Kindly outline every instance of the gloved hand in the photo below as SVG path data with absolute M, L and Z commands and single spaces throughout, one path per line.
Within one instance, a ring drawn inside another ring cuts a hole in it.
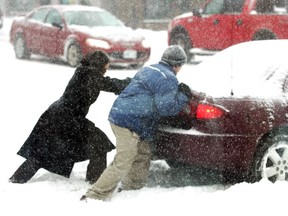
M 119 95 L 130 83 L 132 79 L 129 77 L 128 77 L 124 79 L 118 84 L 119 86 L 119 90 L 113 93 L 116 95 Z
M 183 83 L 180 83 L 178 86 L 178 90 L 185 94 L 188 98 L 190 100 L 192 97 L 191 89 L 190 88 L 187 84 Z

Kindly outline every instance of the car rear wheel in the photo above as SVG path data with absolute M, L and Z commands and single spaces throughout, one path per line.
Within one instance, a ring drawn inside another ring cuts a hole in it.
M 281 181 L 288 181 L 288 135 L 277 135 L 270 139 L 269 139 L 257 150 L 251 171 L 252 182 L 258 181 L 264 178 L 268 179 L 272 182 Z
M 177 32 L 171 35 L 171 45 L 177 45 L 181 46 L 184 50 L 187 56 L 187 61 L 190 62 L 194 57 L 194 55 L 190 53 L 190 50 L 192 47 L 189 41 L 188 35 L 182 32 Z
M 26 59 L 30 58 L 31 53 L 29 51 L 26 46 L 26 44 L 23 37 L 20 35 L 18 36 L 17 36 L 14 42 L 14 49 L 16 57 L 16 58 L 21 59 Z
M 259 31 L 254 35 L 253 40 L 268 40 L 275 39 L 277 38 L 275 34 L 272 32 L 268 30 L 261 30 Z
M 82 53 L 80 48 L 78 44 L 73 43 L 68 47 L 67 54 L 67 58 L 66 56 L 67 61 L 70 66 L 75 67 L 79 65 L 82 58 Z

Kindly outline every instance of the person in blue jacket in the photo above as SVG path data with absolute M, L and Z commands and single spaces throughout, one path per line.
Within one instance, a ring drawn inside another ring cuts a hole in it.
M 153 138 L 157 128 L 157 124 L 161 117 L 177 115 L 189 101 L 192 95 L 188 86 L 183 83 L 179 83 L 176 76 L 188 59 L 184 50 L 179 45 L 172 45 L 165 50 L 159 63 L 144 67 L 136 73 L 129 85 L 122 91 L 115 101 L 109 113 L 109 120 L 114 134 L 116 138 L 116 154 L 113 161 L 104 171 L 100 177 L 85 194 L 80 198 L 85 201 L 87 198 L 103 200 L 108 200 L 121 181 L 120 190 L 132 190 L 139 189 L 145 186 L 148 178 L 151 154 L 150 144 L 152 144 Z

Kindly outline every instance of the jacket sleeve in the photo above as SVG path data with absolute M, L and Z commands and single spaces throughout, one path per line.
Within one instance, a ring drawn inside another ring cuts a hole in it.
M 131 78 L 127 77 L 127 78 L 122 80 L 120 79 L 115 78 L 111 78 L 107 76 L 103 78 L 101 88 L 102 91 L 111 92 L 115 93 L 116 95 L 120 94 L 123 89 L 131 82 Z
M 178 85 L 178 81 L 175 75 L 171 75 L 157 74 L 159 75 L 149 82 L 149 87 L 154 93 L 154 99 L 155 107 L 158 112 L 159 116 L 170 116 L 178 114 L 181 111 L 185 104 L 187 104 L 189 100 L 189 98 L 179 91 Z

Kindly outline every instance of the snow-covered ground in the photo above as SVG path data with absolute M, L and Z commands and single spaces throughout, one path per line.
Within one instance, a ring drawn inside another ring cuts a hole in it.
M 15 215 L 31 216 L 38 215 L 134 215 L 194 215 L 209 216 L 213 215 L 230 216 L 259 215 L 263 216 L 274 215 L 286 215 L 288 187 L 287 182 L 278 182 L 273 184 L 265 180 L 255 184 L 242 183 L 231 185 L 221 185 L 221 179 L 208 178 L 210 176 L 172 170 L 162 161 L 153 161 L 151 168 L 151 175 L 147 187 L 137 191 L 122 192 L 115 194 L 109 202 L 90 200 L 86 203 L 78 200 L 90 186 L 85 180 L 85 176 L 87 161 L 76 164 L 69 179 L 50 173 L 42 169 L 25 185 L 8 183 L 8 179 L 24 160 L 16 153 L 26 139 L 40 115 L 49 105 L 60 97 L 75 69 L 62 65 L 49 63 L 43 58 L 34 57 L 30 60 L 24 61 L 15 59 L 13 48 L 8 41 L 9 27 L 12 20 L 5 18 L 4 27 L 0 31 L 0 93 L 1 99 L 0 116 L 0 215 Z M 102 92 L 98 100 L 91 108 L 88 117 L 114 141 L 115 139 L 107 120 L 109 110 L 115 98 L 115 95 Z M 152 46 L 152 56 L 147 64 L 157 62 L 166 46 L 167 36 L 165 31 L 160 32 L 144 30 L 137 30 L 149 38 Z M 135 75 L 136 70 L 110 70 L 106 75 L 122 78 Z M 182 70 L 193 70 L 193 65 L 185 65 Z M 108 156 L 109 161 L 113 159 L 113 150 Z

